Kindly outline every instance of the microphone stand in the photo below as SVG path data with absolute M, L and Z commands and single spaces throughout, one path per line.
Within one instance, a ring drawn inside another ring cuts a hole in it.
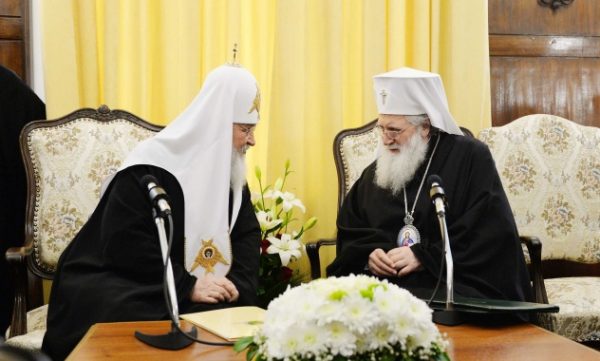
M 450 326 L 454 326 L 462 323 L 463 321 L 458 311 L 454 309 L 453 269 L 453 260 L 450 245 L 449 238 L 444 209 L 442 208 L 437 214 L 438 220 L 440 225 L 440 229 L 444 246 L 446 269 L 446 299 L 445 310 L 440 310 L 434 311 L 432 318 L 434 323 Z
M 166 280 L 170 304 L 169 312 L 171 313 L 171 329 L 167 334 L 159 335 L 152 335 L 144 334 L 138 331 L 135 332 L 135 337 L 141 341 L 151 346 L 162 349 L 175 350 L 181 349 L 186 347 L 193 343 L 197 335 L 197 329 L 194 327 L 187 333 L 188 337 L 180 332 L 179 312 L 172 266 L 170 258 L 168 256 L 168 246 L 164 220 L 159 213 L 154 208 L 153 210 L 156 226 L 158 231 L 161 250 L 163 261 L 166 267 Z

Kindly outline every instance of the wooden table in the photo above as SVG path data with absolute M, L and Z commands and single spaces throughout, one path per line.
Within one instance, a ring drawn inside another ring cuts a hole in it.
M 440 331 L 448 334 L 451 344 L 449 353 L 452 360 L 465 361 L 497 360 L 508 361 L 591 360 L 600 360 L 600 352 L 530 324 L 490 327 L 463 325 L 451 327 L 439 326 Z M 153 321 L 149 322 L 102 323 L 93 325 L 69 357 L 68 361 L 89 360 L 153 360 L 162 361 L 171 360 L 234 361 L 245 361 L 245 354 L 236 354 L 229 346 L 211 346 L 196 344 L 178 351 L 169 351 L 153 348 L 137 340 L 133 335 L 136 330 L 149 334 L 164 334 L 170 329 L 169 321 Z M 199 337 L 209 341 L 222 341 L 216 336 L 200 329 Z

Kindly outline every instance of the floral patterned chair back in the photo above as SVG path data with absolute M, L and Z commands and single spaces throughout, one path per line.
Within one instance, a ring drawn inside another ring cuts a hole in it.
M 45 329 L 46 310 L 36 309 L 25 314 L 26 309 L 41 304 L 40 293 L 30 297 L 27 291 L 36 285 L 28 284 L 25 262 L 32 275 L 52 280 L 60 255 L 90 216 L 99 201 L 101 183 L 106 176 L 115 173 L 128 153 L 141 141 L 155 134 L 161 127 L 150 124 L 127 112 L 102 106 L 99 110 L 83 108 L 57 120 L 31 122 L 21 132 L 21 146 L 28 182 L 28 193 L 25 238 L 25 247 L 9 250 L 7 255 L 17 281 L 15 303 L 11 328 L 11 337 L 35 330 L 41 331 Z M 35 349 L 40 339 L 27 340 L 27 335 L 9 338 L 9 343 Z
M 375 130 L 376 120 L 374 120 L 360 127 L 341 131 L 334 139 L 334 155 L 338 178 L 338 208 L 341 207 L 343 200 L 353 185 L 361 175 L 364 169 L 375 160 L 379 136 Z
M 494 158 L 517 223 L 520 235 L 539 237 L 542 244 L 541 260 L 548 302 L 560 306 L 560 313 L 541 315 L 540 322 L 547 329 L 581 342 L 600 340 L 600 128 L 583 126 L 557 116 L 538 114 L 523 117 L 503 126 L 484 129 L 478 137 L 488 145 Z

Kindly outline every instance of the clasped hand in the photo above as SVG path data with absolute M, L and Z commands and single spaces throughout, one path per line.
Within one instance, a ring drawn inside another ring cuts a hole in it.
M 204 303 L 235 302 L 239 297 L 239 292 L 233 283 L 225 277 L 218 277 L 211 274 L 208 274 L 202 278 L 198 278 L 195 284 L 190 297 L 192 302 Z
M 391 250 L 386 253 L 383 249 L 377 248 L 369 255 L 368 266 L 371 272 L 376 275 L 389 277 L 394 276 L 402 277 L 421 268 L 421 263 L 409 247 L 404 246 L 391 249 Z

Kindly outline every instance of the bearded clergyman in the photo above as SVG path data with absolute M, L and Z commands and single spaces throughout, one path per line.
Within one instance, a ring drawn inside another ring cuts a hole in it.
M 375 96 L 379 114 L 376 127 L 380 135 L 376 160 L 365 169 L 344 200 L 337 219 L 337 257 L 327 270 L 328 275 L 338 276 L 365 273 L 384 278 L 425 298 L 430 297 L 440 276 L 443 257 L 443 244 L 434 206 L 429 197 L 429 185 L 425 182 L 429 175 L 438 175 L 442 180 L 449 205 L 445 212 L 454 264 L 454 293 L 463 296 L 524 301 L 530 299 L 531 287 L 515 222 L 492 157 L 487 146 L 472 137 L 464 136 L 449 111 L 440 75 L 403 67 L 374 77 Z M 446 293 L 442 286 L 438 296 Z
M 169 196 L 173 221 L 173 239 L 171 257 L 180 313 L 187 313 L 234 306 L 255 305 L 259 263 L 260 228 L 254 212 L 245 178 L 244 154 L 249 147 L 254 145 L 254 129 L 259 119 L 260 95 L 256 80 L 250 72 L 239 66 L 224 65 L 209 73 L 200 92 L 188 107 L 164 129 L 132 150 L 115 176 L 109 181 L 96 209 L 78 234 L 61 255 L 52 288 L 43 348 L 55 361 L 64 359 L 93 324 L 100 322 L 158 320 L 170 318 L 163 294 L 163 263 L 158 234 L 154 221 L 148 190 L 140 181 L 147 175 L 153 176 Z

